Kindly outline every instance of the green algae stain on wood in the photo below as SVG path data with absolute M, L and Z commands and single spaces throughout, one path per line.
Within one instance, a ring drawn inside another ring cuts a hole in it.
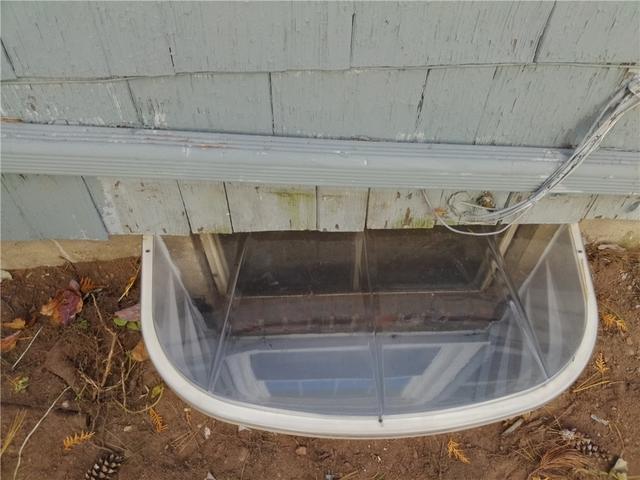
M 234 232 L 259 231 L 308 230 L 316 230 L 316 187 L 295 186 L 263 185 L 227 182 L 226 187 L 232 224 Z

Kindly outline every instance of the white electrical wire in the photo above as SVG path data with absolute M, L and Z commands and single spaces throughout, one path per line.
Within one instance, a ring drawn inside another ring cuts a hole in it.
M 640 104 L 640 75 L 636 75 L 625 84 L 619 91 L 614 94 L 591 127 L 572 155 L 564 162 L 526 199 L 508 207 L 478 214 L 472 214 L 466 213 L 461 216 L 462 220 L 468 223 L 491 223 L 500 221 L 512 216 L 519 215 L 510 223 L 515 223 L 524 213 L 568 177 L 591 153 L 597 149 L 606 135 L 622 117 L 626 113 Z M 429 205 L 437 219 L 437 212 Z M 447 225 L 440 219 L 442 224 Z
M 442 217 L 432 205 L 427 195 L 426 190 L 422 189 L 421 192 L 426 203 L 437 221 L 443 226 L 454 233 L 478 237 L 483 237 L 497 235 L 502 233 L 509 229 L 514 224 L 528 211 L 528 207 L 510 222 L 497 230 L 489 232 L 478 232 L 459 230 L 447 224 L 443 217 Z

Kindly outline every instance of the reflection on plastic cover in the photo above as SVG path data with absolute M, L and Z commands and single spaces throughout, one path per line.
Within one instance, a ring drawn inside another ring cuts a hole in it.
M 362 234 L 278 233 L 227 238 L 219 253 L 228 262 L 227 292 L 216 292 L 204 301 L 189 294 L 181 278 L 188 274 L 174 265 L 171 254 L 160 237 L 155 240 L 153 278 L 153 317 L 158 337 L 170 361 L 194 384 L 220 398 L 251 405 L 322 414 L 379 416 L 424 412 L 482 402 L 536 387 L 551 378 L 571 359 L 584 329 L 584 303 L 569 232 L 564 226 L 555 233 L 522 284 L 516 290 L 505 263 L 491 239 L 456 236 L 442 230 L 401 232 L 387 231 Z

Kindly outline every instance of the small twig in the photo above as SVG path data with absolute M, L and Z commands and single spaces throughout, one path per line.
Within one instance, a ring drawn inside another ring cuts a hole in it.
M 115 403 L 116 403 L 126 412 L 130 414 L 139 414 L 144 413 L 155 407 L 159 402 L 163 395 L 159 395 L 157 399 L 151 404 L 140 410 L 131 410 L 126 407 L 120 402 L 116 399 L 114 399 Z
M 43 326 L 41 326 L 32 338 L 31 340 L 25 349 L 12 366 L 11 368 L 12 372 L 25 355 L 32 345 L 37 337 L 40 333 L 43 328 Z
M 112 361 L 114 353 L 115 346 L 117 339 L 117 334 L 106 325 L 96 301 L 95 295 L 91 294 L 94 305 L 100 321 L 105 329 L 112 337 L 109 353 L 107 357 L 106 367 L 101 380 L 100 387 L 103 388 L 106 384 L 109 375 L 111 371 Z
M 72 387 L 67 386 L 55 399 L 50 406 L 43 415 L 38 421 L 33 428 L 27 435 L 20 448 L 18 452 L 17 462 L 14 471 L 13 476 L 13 480 L 15 480 L 20 466 L 22 453 L 25 446 L 30 438 L 44 420 L 53 409 L 58 400 L 62 397 L 64 393 Z
M 127 399 L 125 382 L 124 369 L 125 371 L 124 365 L 124 361 L 125 360 L 121 361 L 121 383 L 123 398 L 123 405 L 126 409 L 127 402 Z

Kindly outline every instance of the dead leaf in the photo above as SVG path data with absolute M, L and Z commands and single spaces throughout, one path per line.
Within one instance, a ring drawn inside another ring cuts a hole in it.
M 69 287 L 63 290 L 59 290 L 54 297 L 46 304 L 42 306 L 40 313 L 46 316 L 50 316 L 54 324 L 65 326 L 69 325 L 74 319 L 77 313 L 81 311 L 83 307 L 83 302 L 79 284 L 74 279 L 69 283 Z
M 142 362 L 148 360 L 149 356 L 143 341 L 142 338 L 132 350 L 131 353 L 131 358 L 138 362 Z
M 14 349 L 16 345 L 19 335 L 23 332 L 18 331 L 0 340 L 0 352 L 5 353 L 10 351 Z
M 130 307 L 115 312 L 114 316 L 128 322 L 139 322 L 141 318 L 141 307 L 140 302 Z
M 6 322 L 2 323 L 2 327 L 7 328 L 14 330 L 20 330 L 24 329 L 26 325 L 26 321 L 24 319 L 20 318 L 15 318 L 14 320 L 10 322 Z

